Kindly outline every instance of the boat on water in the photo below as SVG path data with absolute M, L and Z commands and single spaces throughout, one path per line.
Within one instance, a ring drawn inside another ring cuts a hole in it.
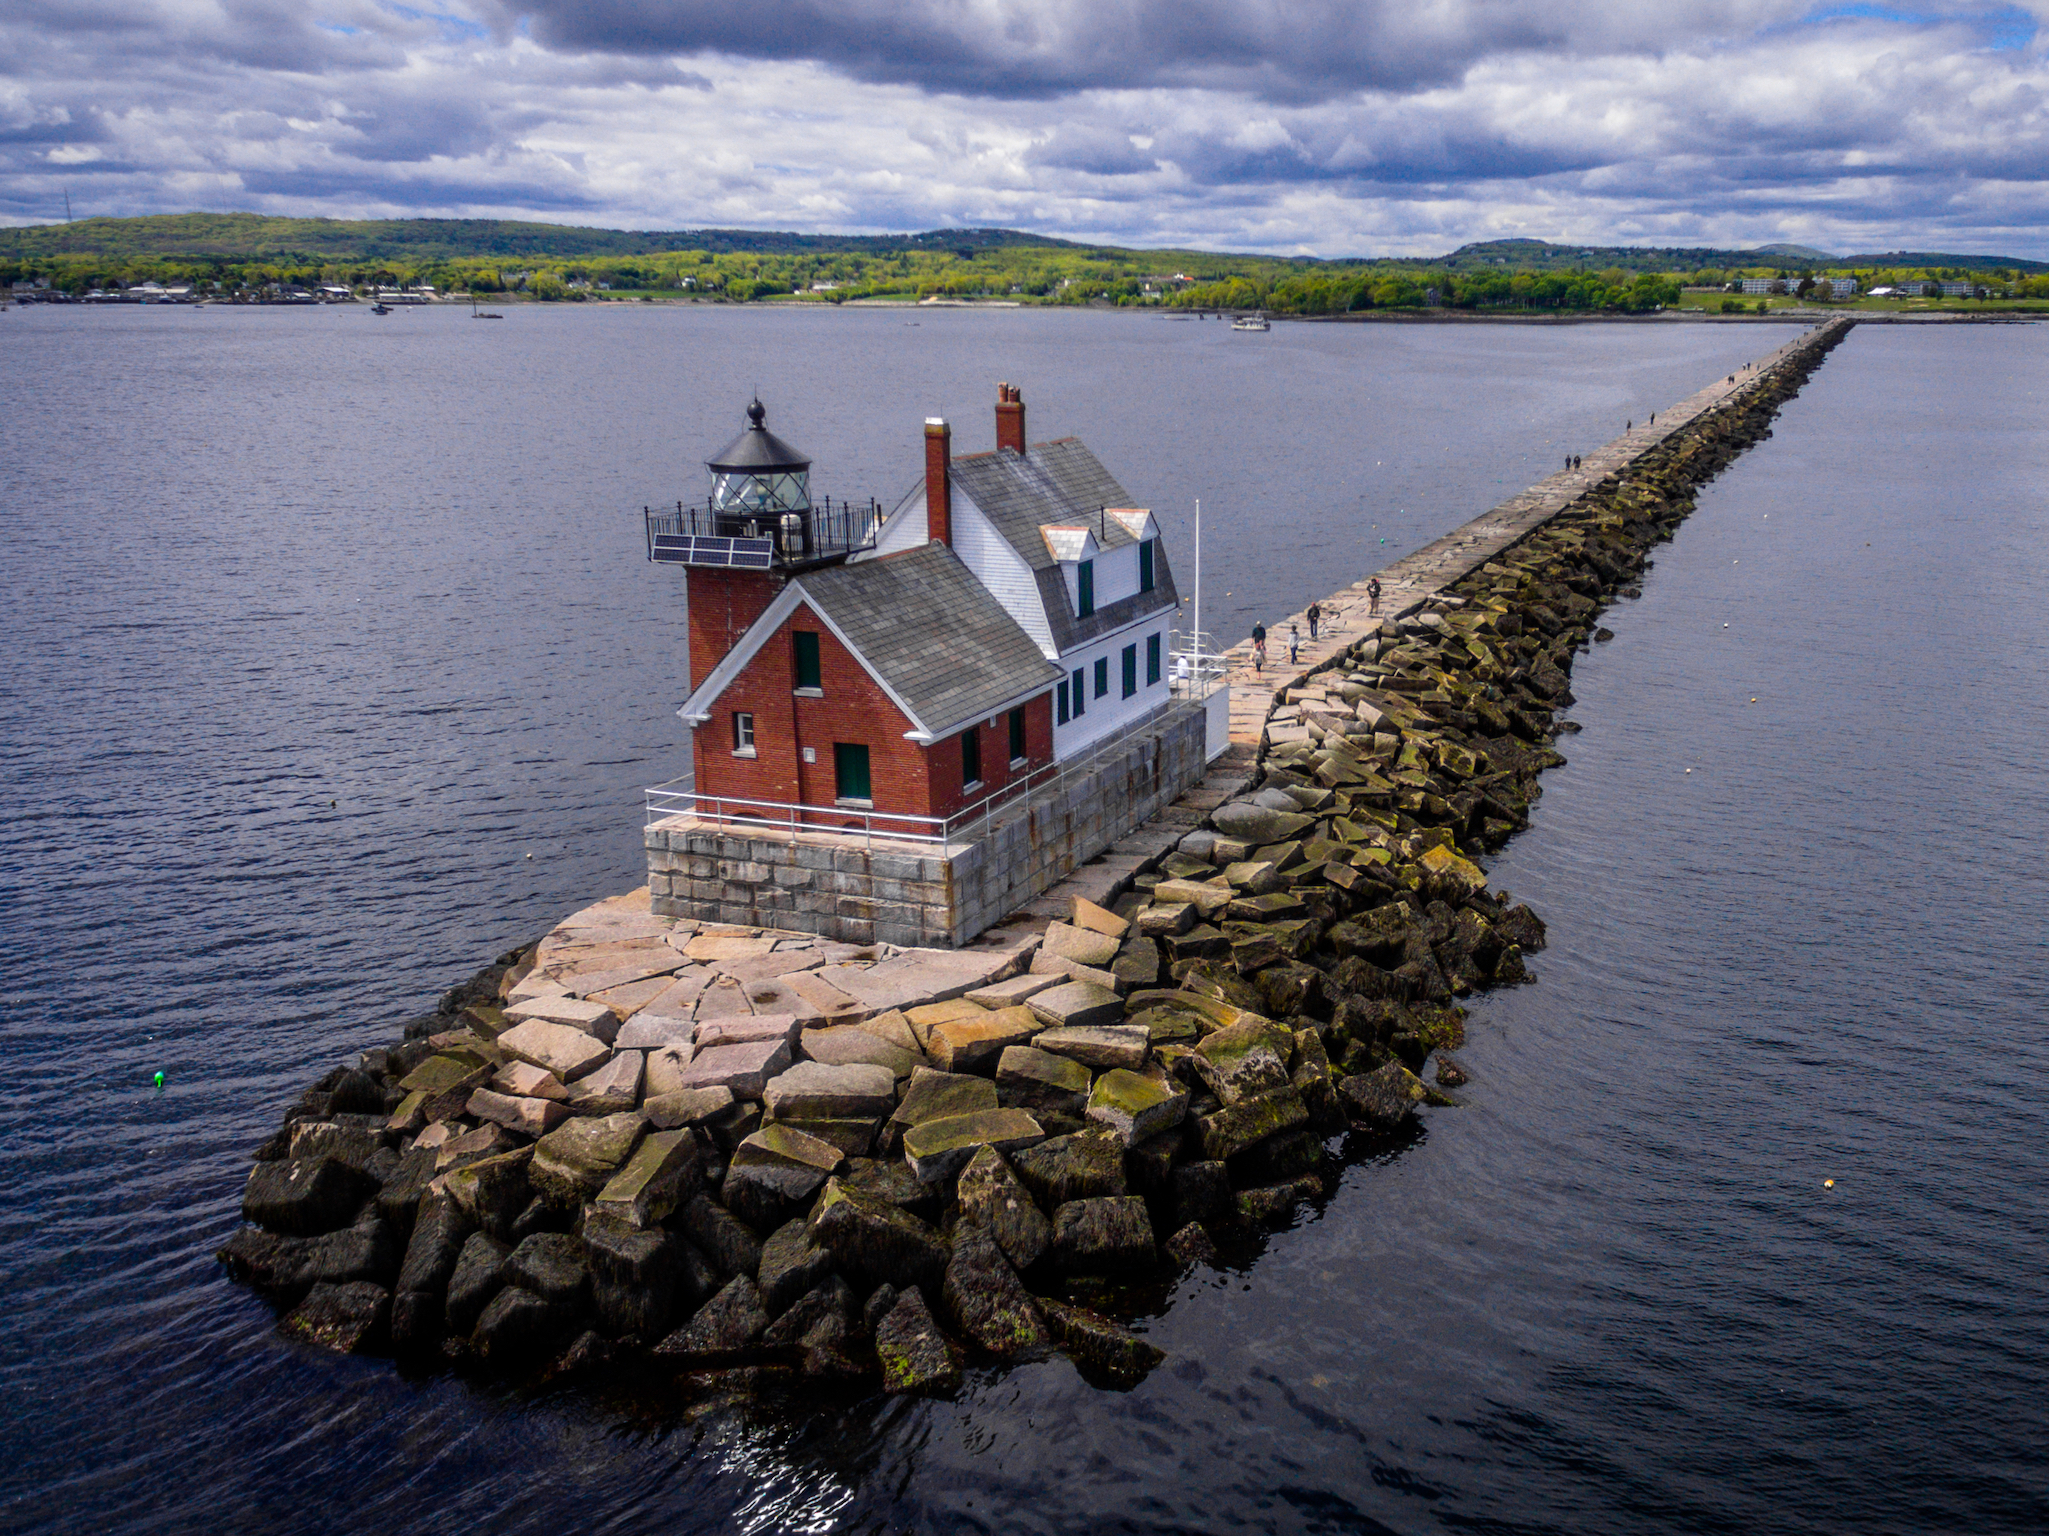
M 503 314 L 496 312 L 481 311 L 473 296 L 473 319 L 494 320 L 503 319 Z
M 378 302 L 372 306 L 370 313 L 378 315 L 387 315 L 393 312 L 392 307 L 382 302 Z
M 1271 329 L 1270 321 L 1262 313 L 1256 313 L 1249 315 L 1242 315 L 1233 320 L 1232 329 L 1236 331 L 1246 331 L 1265 332 Z

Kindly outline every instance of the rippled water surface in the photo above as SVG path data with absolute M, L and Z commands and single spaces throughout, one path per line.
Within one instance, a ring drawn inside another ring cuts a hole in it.
M 964 448 L 988 445 L 995 380 L 1023 383 L 1034 436 L 1080 433 L 1169 526 L 1186 595 L 1188 510 L 1205 500 L 1205 625 L 1225 640 L 1378 566 L 1785 337 L 1756 327 L 1278 327 L 1268 336 L 1127 315 L 514 311 L 505 322 L 343 311 L 17 311 L 0 318 L 6 663 L 1 699 L 0 1276 L 0 1524 L 20 1530 L 905 1528 L 951 1530 L 2030 1531 L 2049 1525 L 2049 1262 L 2043 744 L 2049 740 L 2044 332 L 1858 330 L 1701 506 L 1573 678 L 1583 730 L 1495 875 L 1551 922 L 1538 983 L 1474 1008 L 1467 1108 L 1434 1112 L 1410 1146 L 1363 1163 L 1248 1270 L 1188 1280 L 1147 1327 L 1170 1361 L 1134 1393 L 1097 1393 L 1058 1361 L 974 1379 L 952 1403 L 869 1403 L 772 1428 L 716 1417 L 693 1425 L 575 1392 L 536 1399 L 290 1347 L 209 1256 L 233 1226 L 247 1154 L 309 1075 L 394 1031 L 465 970 L 637 876 L 637 786 L 679 771 L 684 640 L 678 574 L 644 563 L 638 506 L 692 494 L 754 387 L 830 492 L 895 499 L 916 478 L 921 419 L 947 413 Z

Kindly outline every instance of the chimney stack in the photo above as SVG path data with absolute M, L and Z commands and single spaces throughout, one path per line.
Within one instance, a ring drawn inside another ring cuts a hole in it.
M 925 479 L 929 539 L 951 545 L 950 488 L 950 427 L 944 418 L 927 418 L 925 425 L 926 470 Z
M 996 408 L 996 445 L 999 451 L 1008 449 L 1022 455 L 1026 453 L 1026 417 L 1020 389 L 1005 383 L 999 383 L 999 398 Z

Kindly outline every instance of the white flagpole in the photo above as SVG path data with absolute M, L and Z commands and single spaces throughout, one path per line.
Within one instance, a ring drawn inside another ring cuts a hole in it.
M 1196 654 L 1194 660 L 1199 669 L 1201 662 L 1201 554 L 1202 549 L 1201 528 L 1201 505 L 1199 497 L 1195 502 L 1195 584 L 1194 607 L 1194 640 L 1191 648 Z

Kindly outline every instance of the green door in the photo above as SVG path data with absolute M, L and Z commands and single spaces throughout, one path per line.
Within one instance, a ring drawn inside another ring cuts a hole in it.
M 834 749 L 836 780 L 836 798 L 840 800 L 871 800 L 871 789 L 869 748 L 862 744 L 836 743 Z

